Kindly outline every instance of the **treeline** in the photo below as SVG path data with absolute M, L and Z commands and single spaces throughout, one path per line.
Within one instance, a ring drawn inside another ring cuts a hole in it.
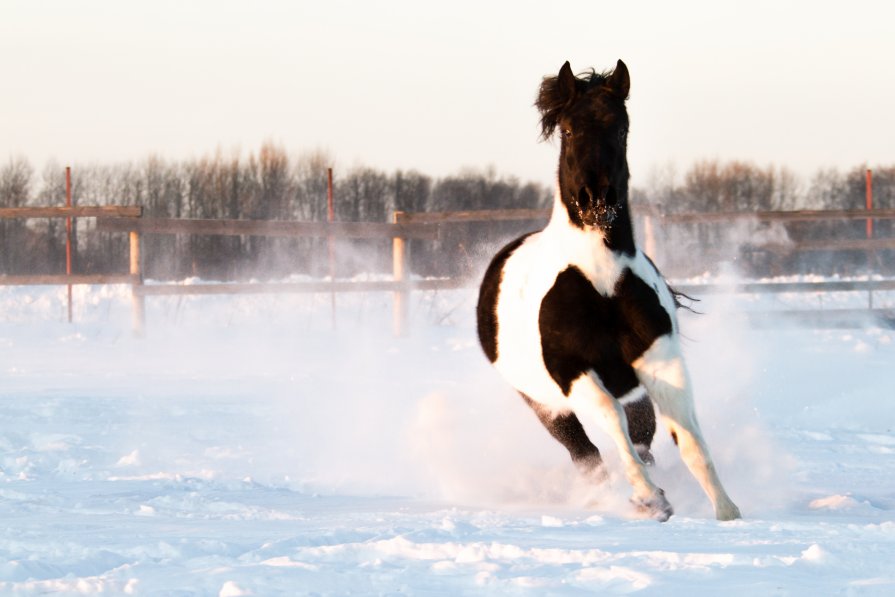
M 247 156 L 218 153 L 200 159 L 173 161 L 154 156 L 138 163 L 73 166 L 73 201 L 75 205 L 142 205 L 146 217 L 325 221 L 327 217 L 327 168 L 333 165 L 332 157 L 321 151 L 292 156 L 272 143 Z M 785 168 L 738 162 L 702 161 L 679 175 L 671 165 L 654 169 L 644 185 L 631 190 L 633 207 L 651 206 L 663 213 L 772 210 L 864 208 L 865 202 L 865 166 L 845 170 L 823 169 L 806 182 Z M 334 170 L 335 220 L 388 222 L 394 210 L 413 212 L 546 207 L 552 203 L 553 188 L 497 175 L 493 170 L 464 172 L 438 179 L 416 171 L 384 172 L 365 166 Z M 144 272 L 152 279 L 179 279 L 194 276 L 210 279 L 277 278 L 294 274 L 326 275 L 326 240 L 196 236 L 147 236 L 144 240 Z M 730 226 L 692 224 L 662 227 L 665 238 L 664 264 L 675 275 L 704 271 L 705 257 L 717 252 L 718 259 L 737 259 L 756 274 L 790 271 L 851 271 L 866 266 L 863 253 L 794 255 L 784 258 L 749 249 L 761 241 L 862 237 L 866 233 L 864 221 L 771 225 L 745 224 L 732 232 Z M 473 273 L 502 240 L 531 228 L 531 223 L 502 222 L 455 225 L 445 230 L 438 241 L 414 241 L 411 252 L 414 272 L 425 275 L 461 275 Z M 0 274 L 63 272 L 65 223 L 60 219 L 0 220 Z M 12 158 L 0 167 L 0 207 L 63 205 L 65 193 L 64 167 L 48 163 L 39 174 L 25 158 Z M 78 220 L 74 272 L 103 273 L 127 271 L 127 235 L 94 231 L 93 219 Z M 391 244 L 379 240 L 342 242 L 338 248 L 340 276 L 389 271 Z M 895 207 L 895 165 L 873 168 L 874 207 Z M 875 223 L 877 234 L 892 236 L 890 220 Z
M 73 205 L 143 205 L 144 217 L 327 221 L 327 169 L 334 163 L 330 155 L 319 151 L 293 157 L 277 145 L 265 144 L 256 154 L 226 156 L 220 152 L 205 158 L 176 162 L 153 156 L 138 164 L 76 165 L 72 168 Z M 360 165 L 345 171 L 334 170 L 334 213 L 336 221 L 390 222 L 394 210 L 413 212 L 548 206 L 553 192 L 542 185 L 499 176 L 493 170 L 464 172 L 438 179 L 416 171 L 384 172 Z M 179 279 L 193 275 L 216 280 L 250 277 L 275 278 L 293 274 L 321 275 L 327 271 L 325 239 L 290 239 L 251 237 L 182 236 L 147 236 L 144 240 L 144 272 L 152 279 Z M 63 272 L 65 222 L 60 219 L 38 220 L 0 220 L 0 274 Z M 0 207 L 64 205 L 65 191 L 64 166 L 47 164 L 39 177 L 25 158 L 12 158 L 0 168 Z M 126 234 L 97 232 L 91 219 L 78 221 L 75 271 L 79 273 L 126 271 L 128 250 Z M 390 265 L 391 243 L 358 240 L 338 246 L 340 276 L 387 270 Z M 457 274 L 468 252 L 448 238 L 415 246 L 414 267 L 428 274 Z
M 862 164 L 844 172 L 834 168 L 821 169 L 806 183 L 788 168 L 775 166 L 762 167 L 747 162 L 710 160 L 697 162 L 680 177 L 673 165 L 655 168 L 651 173 L 645 188 L 634 189 L 635 201 L 655 206 L 665 213 L 696 213 L 716 211 L 727 211 L 855 209 L 865 207 L 865 178 L 867 167 Z M 875 207 L 883 208 L 895 206 L 895 165 L 873 167 L 873 195 Z

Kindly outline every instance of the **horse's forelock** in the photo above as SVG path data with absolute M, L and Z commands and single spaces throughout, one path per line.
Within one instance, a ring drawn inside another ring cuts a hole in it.
M 561 89 L 558 76 L 550 76 L 544 78 L 540 86 L 538 95 L 535 104 L 541 114 L 541 134 L 542 138 L 547 139 L 552 135 L 558 123 L 559 117 L 563 109 L 567 106 L 568 101 Z

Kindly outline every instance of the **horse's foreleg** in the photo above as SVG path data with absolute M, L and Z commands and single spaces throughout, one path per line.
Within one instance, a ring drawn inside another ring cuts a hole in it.
M 727 494 L 721 483 L 698 424 L 695 412 L 688 373 L 676 341 L 666 336 L 657 340 L 649 350 L 633 364 L 640 380 L 647 389 L 658 408 L 662 418 L 678 446 L 683 460 L 712 502 L 717 520 L 732 520 L 740 517 L 740 511 Z
M 535 413 L 548 432 L 568 450 L 573 461 L 581 473 L 601 481 L 606 479 L 606 474 L 600 453 L 596 446 L 591 442 L 576 415 L 572 412 L 558 413 L 533 400 L 528 396 L 520 392 L 522 397 Z
M 632 502 L 640 509 L 660 521 L 666 521 L 673 513 L 673 509 L 664 496 L 664 492 L 653 484 L 648 475 L 644 463 L 638 454 L 629 434 L 627 418 L 623 404 L 604 390 L 602 386 L 590 375 L 582 375 L 572 385 L 569 398 L 575 412 L 594 412 L 603 421 L 603 426 L 616 443 L 626 476 L 633 489 Z

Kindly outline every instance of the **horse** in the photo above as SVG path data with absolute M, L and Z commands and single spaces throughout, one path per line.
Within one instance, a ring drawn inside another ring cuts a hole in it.
M 600 452 L 587 436 L 580 419 L 598 418 L 616 445 L 632 490 L 631 501 L 641 515 L 665 522 L 674 512 L 663 491 L 652 482 L 646 467 L 655 461 L 650 449 L 656 429 L 656 408 L 689 470 L 710 499 L 717 520 L 735 520 L 741 513 L 722 485 L 697 421 L 688 371 L 682 355 L 676 311 L 681 302 L 650 259 L 635 244 L 629 202 L 629 172 L 626 155 L 629 120 L 625 104 L 629 94 L 630 78 L 626 65 L 620 59 L 613 71 L 575 75 L 566 61 L 557 75 L 543 78 L 535 104 L 540 113 L 541 137 L 547 141 L 558 129 L 561 140 L 556 190 L 551 216 L 545 228 L 512 241 L 496 253 L 485 272 L 477 302 L 477 329 L 481 347 L 495 368 L 516 389 L 549 433 L 566 448 L 579 471 L 599 483 L 609 477 Z

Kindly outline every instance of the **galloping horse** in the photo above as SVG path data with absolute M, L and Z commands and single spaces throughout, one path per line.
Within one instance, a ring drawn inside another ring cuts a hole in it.
M 681 452 L 681 456 L 712 502 L 717 520 L 739 519 L 741 513 L 721 485 L 696 419 L 688 373 L 681 353 L 676 316 L 677 298 L 648 257 L 635 244 L 628 201 L 629 173 L 626 156 L 629 121 L 625 105 L 630 85 L 628 69 L 620 59 L 613 72 L 575 77 L 567 61 L 556 76 L 543 79 L 536 103 L 541 115 L 542 136 L 547 140 L 558 128 L 561 139 L 557 187 L 551 219 L 544 230 L 518 238 L 498 252 L 488 268 L 481 286 L 477 310 L 479 339 L 488 358 L 530 406 L 551 435 L 567 449 L 580 471 L 599 480 L 607 476 L 599 450 L 587 437 L 578 416 L 597 416 L 616 443 L 637 509 L 658 520 L 666 521 L 674 512 L 663 491 L 651 481 L 644 464 L 653 462 L 650 446 L 656 429 L 655 406 Z

